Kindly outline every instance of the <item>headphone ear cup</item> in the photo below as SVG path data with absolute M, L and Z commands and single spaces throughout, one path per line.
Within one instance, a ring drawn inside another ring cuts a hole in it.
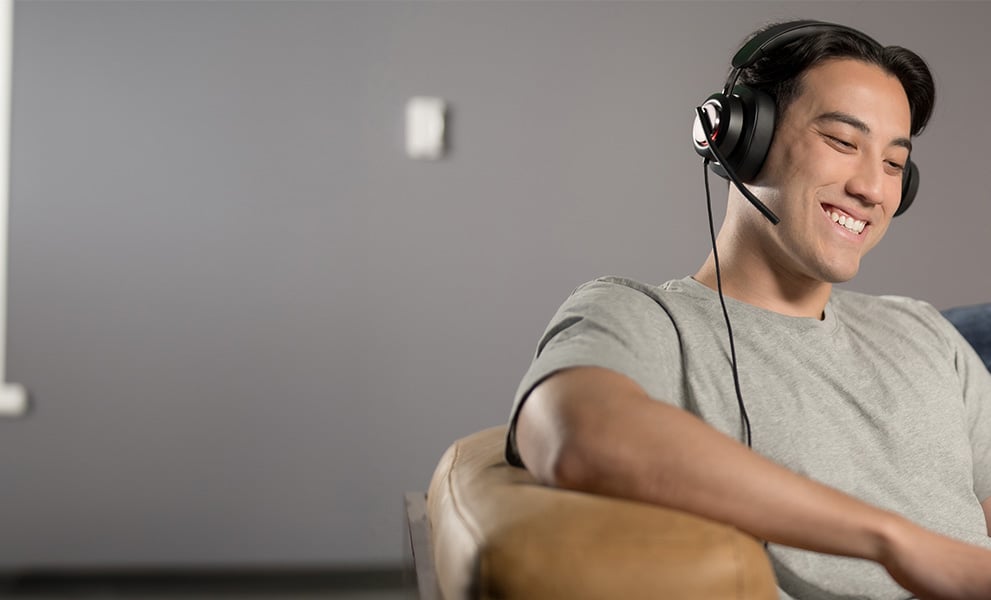
M 727 155 L 729 161 L 740 179 L 746 182 L 752 181 L 761 170 L 770 148 L 775 126 L 775 104 L 773 98 L 765 92 L 744 85 L 734 87 L 734 97 L 739 99 L 743 120 L 739 143 L 733 155 Z
M 906 164 L 903 170 L 902 181 L 902 190 L 901 201 L 899 207 L 896 211 L 894 216 L 898 216 L 904 213 L 914 201 L 918 189 L 919 181 L 919 172 L 917 167 L 914 162 L 909 159 Z
M 726 172 L 710 150 L 710 144 L 716 144 L 731 169 L 744 181 L 752 180 L 759 172 L 766 158 L 773 136 L 775 117 L 775 107 L 773 99 L 765 92 L 741 85 L 734 88 L 734 93 L 728 96 L 722 93 L 716 93 L 708 97 L 701 107 L 708 116 L 713 134 L 712 140 L 707 140 L 697 115 L 693 129 L 693 140 L 696 153 L 711 160 L 710 167 L 719 177 L 728 178 Z
M 726 177 L 725 173 L 721 168 L 715 155 L 710 149 L 711 144 L 717 145 L 720 152 L 724 157 L 729 157 L 736 149 L 739 143 L 743 120 L 742 106 L 737 98 L 727 96 L 721 93 L 716 93 L 711 95 L 702 103 L 701 108 L 708 118 L 712 136 L 710 140 L 706 136 L 697 115 L 694 120 L 693 133 L 693 142 L 696 153 L 710 160 L 711 169 L 722 177 Z

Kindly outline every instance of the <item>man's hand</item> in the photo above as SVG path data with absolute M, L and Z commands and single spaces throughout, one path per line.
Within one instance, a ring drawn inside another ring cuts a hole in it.
M 897 519 L 889 530 L 886 547 L 879 561 L 900 585 L 917 595 L 920 600 L 991 600 L 991 551 L 954 540 L 922 528 L 902 519 Z

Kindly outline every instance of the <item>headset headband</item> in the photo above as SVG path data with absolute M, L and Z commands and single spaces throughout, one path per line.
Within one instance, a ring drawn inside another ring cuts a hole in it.
M 740 71 L 744 68 L 748 67 L 765 56 L 766 52 L 785 44 L 793 40 L 818 31 L 836 30 L 843 31 L 853 34 L 876 46 L 881 47 L 877 41 L 858 30 L 844 25 L 812 20 L 799 20 L 776 25 L 757 35 L 742 46 L 734 56 L 731 62 L 733 68 L 724 87 L 723 93 L 728 95 L 734 87 Z

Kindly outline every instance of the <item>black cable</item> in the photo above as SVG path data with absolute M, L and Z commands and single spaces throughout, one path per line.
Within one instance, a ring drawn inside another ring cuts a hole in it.
M 705 185 L 707 210 L 710 234 L 717 281 L 717 289 L 728 333 L 733 379 L 742 421 L 745 428 L 747 446 L 752 449 L 752 436 L 750 420 L 743 399 L 739 380 L 736 354 L 732 328 L 722 289 L 720 265 L 718 255 L 714 225 L 708 176 L 708 170 L 709 158 L 703 158 L 703 176 Z

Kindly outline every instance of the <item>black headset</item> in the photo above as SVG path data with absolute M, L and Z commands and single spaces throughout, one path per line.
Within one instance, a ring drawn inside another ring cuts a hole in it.
M 769 28 L 746 43 L 734 56 L 731 63 L 733 68 L 722 91 L 713 94 L 698 108 L 693 129 L 693 139 L 696 152 L 710 160 L 710 168 L 718 175 L 734 182 L 744 195 L 770 220 L 775 223 L 779 220 L 743 186 L 743 181 L 750 181 L 759 173 L 770 148 L 775 126 L 775 101 L 768 93 L 736 82 L 741 70 L 753 64 L 767 53 L 800 37 L 822 31 L 835 30 L 851 33 L 876 46 L 880 44 L 862 32 L 842 25 L 816 21 L 803 20 L 784 23 Z M 919 183 L 918 167 L 909 159 L 903 168 L 901 202 L 894 216 L 904 213 L 914 201 Z

